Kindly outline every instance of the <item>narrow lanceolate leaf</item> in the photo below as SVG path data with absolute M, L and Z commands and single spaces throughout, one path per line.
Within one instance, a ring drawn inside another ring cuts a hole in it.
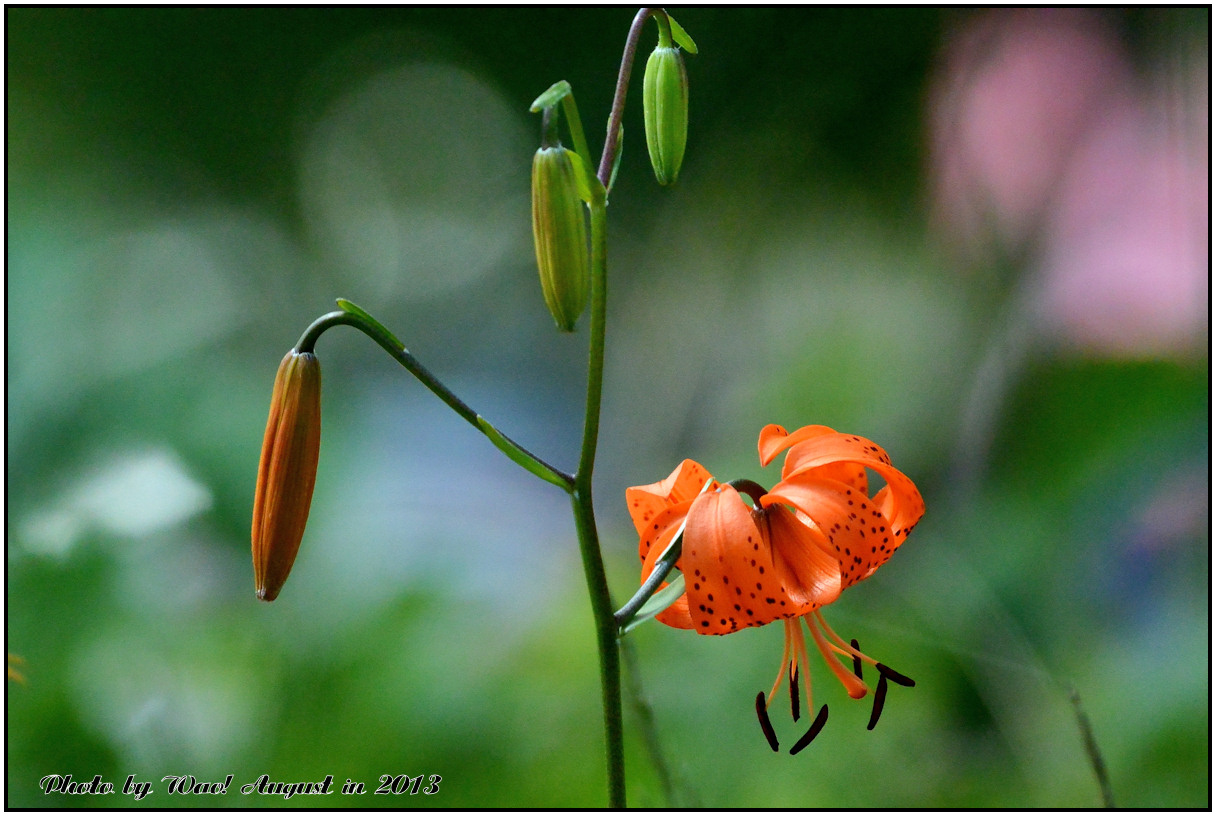
M 638 611 L 634 617 L 620 629 L 619 633 L 623 635 L 667 609 L 685 592 L 685 579 L 682 574 L 677 576 L 670 584 L 654 593 Z
M 668 21 L 670 25 L 673 40 L 691 54 L 697 54 L 698 50 L 696 44 L 690 36 L 674 18 L 668 15 Z
M 568 150 L 568 156 L 574 169 L 574 176 L 580 199 L 589 204 L 592 204 L 593 194 L 591 186 L 592 176 L 587 164 L 577 152 Z M 598 185 L 598 179 L 594 182 Z
M 610 191 L 614 185 L 621 162 L 622 155 L 623 155 L 624 138 L 623 131 L 623 121 L 618 128 L 618 134 L 616 156 L 614 160 L 607 187 L 607 191 Z
M 481 415 L 477 415 L 476 419 L 478 427 L 500 451 L 507 455 L 509 459 L 545 481 L 569 491 L 572 486 L 572 478 L 556 472 L 539 461 L 503 434 Z
M 292 350 L 283 358 L 276 376 L 260 461 L 254 501 L 252 529 L 252 553 L 257 597 L 266 601 L 274 600 L 288 577 L 300 545 L 308 517 L 318 464 L 320 436 L 320 366 L 314 354 Z
M 352 302 L 343 298 L 338 298 L 337 301 L 339 308 L 348 313 L 358 317 L 366 323 L 371 325 L 386 337 L 390 339 L 394 345 L 400 349 L 404 349 L 404 344 L 397 338 L 385 327 L 371 315 L 366 311 Z
M 571 87 L 568 81 L 561 79 L 535 99 L 530 108 L 530 112 L 538 112 L 546 108 L 552 107 L 558 104 L 567 95 L 571 92 Z

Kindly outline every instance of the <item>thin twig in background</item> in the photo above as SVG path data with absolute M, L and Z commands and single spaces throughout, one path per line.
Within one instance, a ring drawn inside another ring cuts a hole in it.
M 640 672 L 632 642 L 623 637 L 620 642 L 623 661 L 625 668 L 626 687 L 630 704 L 644 739 L 651 763 L 659 779 L 667 807 L 688 807 L 695 808 L 700 806 L 694 792 L 669 767 L 659 739 L 653 711 L 643 691 Z
M 1104 807 L 1108 809 L 1115 809 L 1116 807 L 1106 767 L 1092 730 L 1091 724 L 1082 706 L 1080 696 L 1075 687 L 1069 686 L 1069 697 L 1075 713 L 1078 725 L 1083 736 L 1086 752 L 1089 758 L 1100 788 Z

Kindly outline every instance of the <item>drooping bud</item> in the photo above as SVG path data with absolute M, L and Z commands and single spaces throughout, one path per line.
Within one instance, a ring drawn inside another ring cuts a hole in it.
M 542 290 L 546 304 L 560 331 L 570 332 L 586 306 L 590 277 L 590 264 L 586 221 L 572 154 L 562 146 L 541 148 L 535 154 L 532 167 L 532 221 L 535 247 Z
M 292 349 L 283 359 L 276 375 L 260 461 L 254 501 L 252 529 L 252 552 L 257 598 L 266 601 L 274 600 L 287 578 L 296 557 L 308 516 L 318 464 L 321 420 L 320 409 L 320 366 L 315 354 Z
M 647 147 L 656 178 L 661 185 L 673 184 L 677 179 L 684 155 L 688 128 L 688 79 L 681 50 L 675 46 L 660 43 L 648 58 L 643 84 L 643 105 Z

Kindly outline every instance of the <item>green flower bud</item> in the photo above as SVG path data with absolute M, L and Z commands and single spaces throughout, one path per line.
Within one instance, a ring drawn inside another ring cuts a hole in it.
M 676 181 L 683 160 L 687 138 L 688 118 L 688 80 L 682 54 L 678 47 L 661 45 L 653 51 L 648 60 L 643 81 L 643 105 L 647 147 L 656 178 L 661 185 L 668 185 Z
M 568 150 L 559 146 L 541 148 L 535 154 L 532 167 L 532 221 L 535 247 L 542 290 L 547 306 L 559 329 L 566 332 L 572 331 L 586 304 L 590 277 L 587 227 L 575 168 Z

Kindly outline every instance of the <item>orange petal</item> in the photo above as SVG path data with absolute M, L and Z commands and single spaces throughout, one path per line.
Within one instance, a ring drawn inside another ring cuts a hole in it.
M 893 466 L 886 451 L 869 440 L 855 435 L 832 434 L 818 436 L 799 443 L 790 449 L 783 467 L 783 480 L 814 473 L 816 477 L 838 478 L 839 468 L 843 465 L 851 466 L 860 465 L 874 469 L 887 483 L 887 488 L 875 495 L 874 501 L 881 506 L 893 530 L 900 540 L 904 539 L 923 515 L 925 508 L 923 499 L 913 481 Z
M 898 479 L 888 478 L 889 483 L 875 494 L 872 500 L 890 521 L 891 528 L 896 540 L 896 546 L 902 543 L 923 516 L 925 509 L 923 498 L 910 479 L 897 471 Z
M 781 578 L 775 568 L 767 535 L 756 524 L 752 512 L 732 486 L 723 485 L 696 498 L 689 512 L 684 539 L 681 568 L 684 574 L 690 615 L 697 632 L 704 634 L 727 634 L 742 628 L 761 625 L 795 614 L 794 604 L 782 591 Z
M 639 553 L 642 560 L 642 569 L 639 583 L 644 583 L 652 572 L 658 559 L 664 552 L 687 515 L 692 502 L 683 502 L 665 509 L 655 516 L 639 542 Z M 656 619 L 665 624 L 677 628 L 692 629 L 693 625 L 688 612 L 688 603 L 686 595 L 682 595 L 667 609 L 657 615 Z M 658 589 L 668 586 L 665 581 Z
M 900 543 L 890 531 L 887 520 L 879 509 L 862 493 L 843 484 L 806 475 L 779 482 L 761 501 L 766 506 L 779 502 L 791 505 L 812 519 L 829 541 L 840 564 L 842 590 L 870 575 L 876 568 L 887 560 Z
M 816 467 L 816 475 L 824 478 L 843 483 L 858 490 L 864 494 L 869 495 L 869 482 L 865 466 L 855 463 L 842 461 L 823 465 Z
M 652 569 L 654 561 L 660 556 L 674 536 L 691 507 L 691 501 L 682 503 L 665 508 L 652 518 L 645 528 L 640 531 L 639 546 L 639 558 L 645 563 L 649 561 Z M 644 581 L 649 573 L 649 569 L 644 569 L 641 581 Z
M 687 629 L 693 629 L 694 625 L 690 615 L 687 595 L 682 595 L 669 607 L 656 615 L 655 619 L 664 624 L 674 628 Z
M 758 445 L 761 466 L 767 466 L 777 454 L 793 445 L 816 436 L 835 433 L 832 429 L 825 426 L 817 425 L 805 426 L 790 434 L 781 425 L 771 424 L 764 427 L 760 433 Z
M 683 593 L 670 607 L 656 615 L 656 620 L 674 628 L 689 629 L 694 628 L 689 614 L 687 596 Z M 644 583 L 652 572 L 658 559 L 666 548 L 666 542 L 659 546 L 653 546 L 644 558 L 640 583 Z M 666 587 L 669 582 L 663 582 L 658 589 Z M 673 527 L 669 532 L 674 533 L 677 528 Z
M 891 468 L 890 458 L 884 450 L 868 439 L 855 435 L 832 432 L 797 441 L 791 446 L 783 466 L 782 478 L 787 478 L 794 473 L 810 467 L 819 467 L 836 462 L 851 462 L 874 468 Z
M 668 506 L 685 501 L 690 501 L 698 495 L 711 476 L 705 468 L 691 459 L 686 459 L 664 480 L 648 485 L 626 488 L 626 500 L 629 512 L 639 534 L 648 526 L 651 519 Z
M 839 561 L 833 554 L 833 548 L 822 532 L 798 520 L 793 513 L 783 506 L 775 505 L 768 508 L 766 515 L 769 525 L 769 539 L 772 547 L 774 566 L 781 579 L 785 592 L 798 607 L 798 615 L 831 603 L 838 597 L 841 590 L 841 573 Z

